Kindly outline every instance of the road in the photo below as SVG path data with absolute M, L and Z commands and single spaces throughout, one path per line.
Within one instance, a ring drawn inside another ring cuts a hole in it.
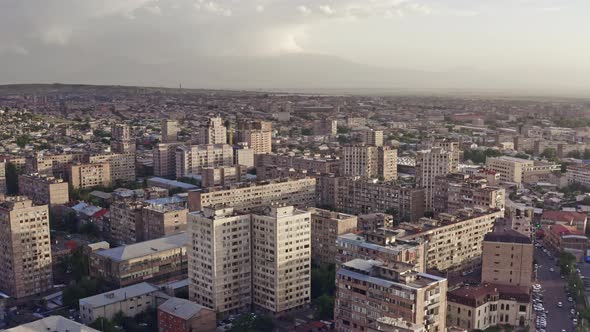
M 563 328 L 567 331 L 573 331 L 574 327 L 572 321 L 572 317 L 570 310 L 574 305 L 567 301 L 567 294 L 565 290 L 566 281 L 560 278 L 559 268 L 556 265 L 557 260 L 551 258 L 540 249 L 535 249 L 535 258 L 539 267 L 537 274 L 537 282 L 542 285 L 544 305 L 545 309 L 550 311 L 547 317 L 547 332 L 560 332 Z M 557 307 L 557 302 L 562 302 L 564 307 L 560 308 Z M 554 268 L 555 272 L 550 272 L 550 268 Z

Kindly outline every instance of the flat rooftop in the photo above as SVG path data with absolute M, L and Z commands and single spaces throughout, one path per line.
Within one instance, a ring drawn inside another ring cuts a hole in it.
M 12 328 L 2 331 L 9 332 L 37 332 L 41 331 L 60 332 L 99 332 L 99 331 L 89 327 L 68 319 L 61 316 L 51 316 L 29 323 L 25 324 Z
M 180 233 L 165 237 L 124 246 L 103 250 L 96 251 L 95 254 L 108 258 L 115 261 L 123 261 L 148 256 L 152 254 L 169 250 L 185 247 L 189 242 L 189 236 L 185 233 Z
M 157 287 L 145 282 L 137 284 L 107 292 L 93 296 L 84 298 L 79 300 L 80 305 L 88 305 L 92 307 L 92 308 L 96 308 L 105 306 L 123 301 L 127 299 L 152 293 L 159 290 Z

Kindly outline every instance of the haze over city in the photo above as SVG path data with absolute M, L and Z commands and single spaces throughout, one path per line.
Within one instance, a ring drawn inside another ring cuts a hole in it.
M 222 0 L 58 0 L 54 1 L 4 0 L 0 2 L 0 83 L 69 83 L 112 84 L 204 88 L 291 89 L 313 88 L 336 89 L 376 88 L 395 90 L 459 90 L 580 94 L 589 90 L 590 48 L 588 44 L 590 2 L 582 0 L 507 0 L 485 1 L 448 0 L 252 0 L 244 1 Z

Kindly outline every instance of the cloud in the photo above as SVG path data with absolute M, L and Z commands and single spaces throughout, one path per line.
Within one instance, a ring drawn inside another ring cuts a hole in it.
M 298 6 L 297 7 L 297 11 L 301 14 L 305 16 L 306 16 L 312 13 L 311 9 L 306 6 L 302 5 Z
M 325 14 L 327 15 L 331 15 L 334 14 L 334 10 L 328 5 L 321 5 L 320 7 L 319 5 L 319 10 Z
M 72 36 L 72 32 L 71 28 L 63 26 L 59 26 L 55 25 L 56 26 L 51 26 L 42 31 L 41 32 L 40 37 L 43 42 L 48 45 L 54 45 L 61 46 L 66 45 Z

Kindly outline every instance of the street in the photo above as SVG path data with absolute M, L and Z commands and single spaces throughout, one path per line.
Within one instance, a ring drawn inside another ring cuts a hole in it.
M 547 332 L 560 332 L 563 328 L 567 331 L 573 331 L 574 327 L 570 310 L 574 307 L 573 303 L 568 302 L 568 297 L 565 289 L 566 281 L 560 278 L 560 274 L 559 269 L 556 265 L 557 259 L 552 259 L 539 248 L 536 248 L 534 256 L 539 267 L 537 273 L 537 281 L 542 287 L 542 293 L 545 310 L 549 311 L 547 318 Z M 557 307 L 557 302 L 562 302 L 563 306 L 561 309 Z M 550 268 L 554 268 L 554 272 L 550 272 Z

